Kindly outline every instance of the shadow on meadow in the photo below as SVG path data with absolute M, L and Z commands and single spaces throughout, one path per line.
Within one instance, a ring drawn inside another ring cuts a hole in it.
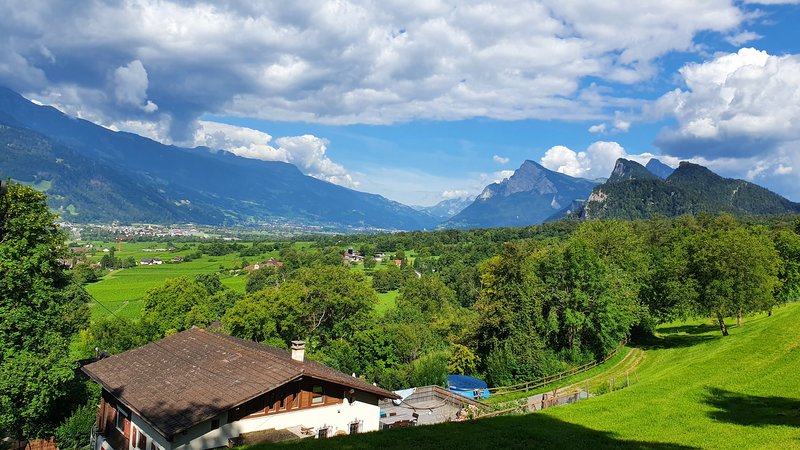
M 706 324 L 698 325 L 687 325 L 667 327 L 657 329 L 658 335 L 644 335 L 636 336 L 632 343 L 640 348 L 648 350 L 655 349 L 665 349 L 684 348 L 716 340 L 721 338 L 718 328 L 712 325 Z
M 737 393 L 717 388 L 709 388 L 705 403 L 717 409 L 709 413 L 710 418 L 717 421 L 749 426 L 757 426 L 780 425 L 800 427 L 800 399 L 774 396 L 766 397 Z
M 596 430 L 559 420 L 544 413 L 532 413 L 523 415 L 506 416 L 455 423 L 398 429 L 353 436 L 344 436 L 321 440 L 309 439 L 280 443 L 278 447 L 301 448 L 368 449 L 375 448 L 494 449 L 529 449 L 546 448 L 595 449 L 615 449 L 630 450 L 649 449 L 666 450 L 695 448 L 668 443 L 624 440 L 616 437 L 614 433 Z M 269 446 L 261 445 L 252 447 L 246 450 L 274 448 L 275 444 Z

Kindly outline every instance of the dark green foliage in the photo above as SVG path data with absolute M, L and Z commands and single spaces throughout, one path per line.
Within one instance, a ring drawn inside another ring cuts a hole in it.
M 326 347 L 333 341 L 354 335 L 357 331 L 365 329 L 373 320 L 374 306 L 378 298 L 362 274 L 350 271 L 342 266 L 317 266 L 296 271 L 291 278 L 276 288 L 263 289 L 247 295 L 236 303 L 225 315 L 222 320 L 228 331 L 235 336 L 267 342 L 282 342 L 284 347 L 293 339 L 304 339 L 310 351 Z
M 98 388 L 85 404 L 80 406 L 55 429 L 56 442 L 60 450 L 75 450 L 87 448 L 90 443 L 90 436 L 92 428 L 97 419 L 97 414 L 100 390 Z
M 67 395 L 69 384 L 74 376 L 74 365 L 69 356 L 69 340 L 77 330 L 86 326 L 88 319 L 87 294 L 60 266 L 57 258 L 65 256 L 64 237 L 54 223 L 55 217 L 47 211 L 45 196 L 27 187 L 15 184 L 0 183 L 0 318 L 0 429 L 0 435 L 23 437 L 37 437 L 52 431 L 53 421 L 63 412 L 58 409 L 58 402 Z
M 382 293 L 399 289 L 410 277 L 414 276 L 413 273 L 391 264 L 384 270 L 379 270 L 372 273 L 372 283 L 375 290 Z
M 94 320 L 88 329 L 81 332 L 81 357 L 90 358 L 96 357 L 99 352 L 105 351 L 113 355 L 144 345 L 163 336 L 162 330 L 154 323 L 148 320 L 133 321 L 128 319 L 111 316 Z
M 634 178 L 615 182 L 610 181 L 596 188 L 584 207 L 583 217 L 594 219 L 614 218 L 629 219 L 641 219 L 657 215 L 672 217 L 688 214 L 697 215 L 703 213 L 720 214 L 725 212 L 740 215 L 755 215 L 776 214 L 800 211 L 800 204 L 794 203 L 768 190 L 754 184 L 740 180 L 726 179 L 699 165 L 684 162 L 664 181 L 654 177 L 649 179 Z

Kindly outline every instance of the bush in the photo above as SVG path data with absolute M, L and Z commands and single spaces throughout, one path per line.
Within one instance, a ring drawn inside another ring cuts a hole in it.
M 90 402 L 80 407 L 74 411 L 72 415 L 56 428 L 55 433 L 57 445 L 62 450 L 74 450 L 86 448 L 90 445 L 90 435 L 93 424 L 95 423 L 97 411 L 95 399 L 91 399 Z

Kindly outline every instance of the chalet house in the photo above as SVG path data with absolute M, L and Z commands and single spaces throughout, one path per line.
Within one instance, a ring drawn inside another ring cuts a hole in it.
M 264 267 L 282 267 L 284 263 L 281 261 L 275 260 L 274 258 L 270 258 L 268 261 L 264 262 L 257 263 L 244 267 L 244 270 L 251 271 L 257 270 Z
M 304 343 L 295 341 L 291 352 L 217 333 L 193 328 L 149 344 L 84 366 L 82 371 L 102 386 L 102 398 L 98 409 L 96 444 L 92 450 L 173 450 L 217 448 L 248 440 L 248 436 L 278 433 L 288 437 L 322 437 L 379 430 L 380 403 L 381 399 L 399 399 L 397 395 L 356 378 L 304 358 Z
M 154 265 L 163 264 L 162 260 L 158 258 L 145 258 L 140 260 L 140 265 Z

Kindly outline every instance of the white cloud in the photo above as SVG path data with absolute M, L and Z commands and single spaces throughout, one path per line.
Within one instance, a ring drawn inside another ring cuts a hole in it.
M 494 155 L 493 158 L 494 162 L 495 162 L 499 164 L 507 164 L 510 160 L 509 158 L 500 156 L 498 155 Z
M 199 126 L 195 133 L 194 144 L 200 146 L 206 146 L 212 149 L 222 149 L 243 157 L 262 160 L 287 162 L 295 165 L 305 174 L 343 186 L 354 188 L 359 185 L 346 170 L 343 166 L 332 161 L 326 154 L 328 141 L 312 135 L 282 137 L 275 140 L 276 146 L 270 145 L 273 137 L 268 134 L 254 129 L 207 121 L 200 121 Z
M 584 151 L 577 152 L 564 146 L 554 146 L 547 150 L 540 161 L 543 166 L 549 169 L 572 176 L 591 179 L 607 177 L 609 176 L 618 158 L 625 158 L 644 164 L 654 157 L 651 153 L 633 154 L 627 153 L 623 147 L 616 142 L 597 141 L 593 143 Z M 675 158 L 667 158 L 661 160 L 668 164 L 676 164 L 676 161 L 670 161 Z
M 686 86 L 663 95 L 646 112 L 655 117 L 675 117 L 678 126 L 663 131 L 656 142 L 662 153 L 699 162 L 726 176 L 751 180 L 796 199 L 800 198 L 800 185 L 793 170 L 800 162 L 800 55 L 793 54 L 778 56 L 751 48 L 744 48 L 734 53 L 716 55 L 713 59 L 702 63 L 685 65 L 679 72 Z
M 750 31 L 744 31 L 727 37 L 726 36 L 725 40 L 732 45 L 737 46 L 737 47 L 749 42 L 761 39 L 763 37 L 757 33 Z
M 468 191 L 464 190 L 447 190 L 442 192 L 441 196 L 442 200 L 459 199 L 464 199 L 469 197 L 472 195 Z
M 687 86 L 686 90 L 677 89 L 662 96 L 653 107 L 657 113 L 673 116 L 678 120 L 678 127 L 667 132 L 661 139 L 661 145 L 677 152 L 682 147 L 691 152 L 695 151 L 693 144 L 702 144 L 716 150 L 717 155 L 734 153 L 740 156 L 763 152 L 765 147 L 774 148 L 777 142 L 800 139 L 800 55 L 775 56 L 752 48 L 743 48 L 737 52 L 718 56 L 712 60 L 701 64 L 689 64 L 680 69 L 680 74 Z
M 127 65 L 118 67 L 114 72 L 114 92 L 116 100 L 121 104 L 131 105 L 139 108 L 148 113 L 154 112 L 159 108 L 155 103 L 147 99 L 148 79 L 148 75 L 141 61 L 137 59 L 131 62 Z
M 604 109 L 621 101 L 607 91 L 587 102 L 582 84 L 587 77 L 630 84 L 654 76 L 658 59 L 671 51 L 692 51 L 697 33 L 738 31 L 745 14 L 730 0 L 639 2 L 576 0 L 543 0 L 535 2 L 454 1 L 416 2 L 352 0 L 266 3 L 255 7 L 243 2 L 193 2 L 140 0 L 113 2 L 30 2 L 24 8 L 0 5 L 0 82 L 39 98 L 48 86 L 58 90 L 78 79 L 81 89 L 103 93 L 124 105 L 137 105 L 140 114 L 155 111 L 157 106 L 144 95 L 158 99 L 158 111 L 171 115 L 172 138 L 178 141 L 191 136 L 196 118 L 208 114 L 340 124 L 363 123 L 384 124 L 417 119 L 450 120 L 480 117 L 508 120 L 535 118 L 596 120 L 607 115 Z M 91 109 L 106 122 L 134 119 L 89 96 L 75 98 L 69 109 Z M 66 73 L 62 67 L 81 67 L 82 74 Z M 70 63 L 58 68 L 52 61 Z M 121 68 L 118 61 L 133 61 Z
M 626 133 L 629 131 L 631 124 L 630 120 L 626 119 L 621 112 L 617 111 L 615 114 L 614 125 L 613 130 L 619 132 Z
M 501 170 L 503 171 L 494 172 L 493 177 L 493 182 L 497 183 L 502 181 L 510 177 L 514 174 L 515 170 Z
M 594 125 L 593 125 L 588 128 L 588 132 L 593 133 L 604 133 L 606 130 L 606 123 L 602 123 Z

